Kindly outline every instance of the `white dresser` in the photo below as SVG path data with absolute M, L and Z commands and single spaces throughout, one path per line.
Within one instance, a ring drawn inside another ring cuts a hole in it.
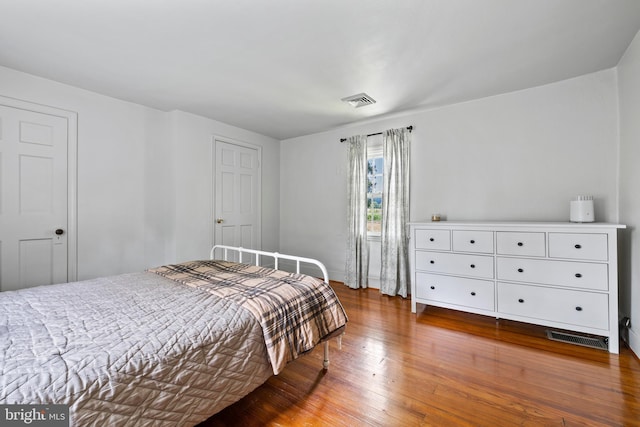
M 412 312 L 416 313 L 417 303 L 431 305 L 607 337 L 609 352 L 619 353 L 618 316 L 617 231 L 625 225 L 598 223 L 506 222 L 410 222 L 410 252 L 412 283 Z

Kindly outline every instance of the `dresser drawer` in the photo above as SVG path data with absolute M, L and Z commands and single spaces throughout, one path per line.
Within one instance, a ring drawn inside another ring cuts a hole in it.
M 494 273 L 493 256 L 459 254 L 438 252 L 416 251 L 416 269 L 425 271 L 483 278 L 494 278 Z
M 586 260 L 607 261 L 608 257 L 608 249 L 607 234 L 564 233 L 549 233 L 549 257 L 556 258 L 581 259 Z
M 468 231 L 454 230 L 452 233 L 453 251 L 462 252 L 484 253 L 493 254 L 494 248 L 493 232 L 487 231 Z
M 503 255 L 530 256 L 536 256 L 543 257 L 546 255 L 545 244 L 545 232 L 496 232 L 497 249 L 497 253 Z
M 450 230 L 430 229 L 415 229 L 415 245 L 416 249 L 446 250 L 451 250 Z
M 606 294 L 540 287 L 498 282 L 498 312 L 571 325 L 608 330 L 609 326 L 608 295 Z
M 527 282 L 604 291 L 608 290 L 608 268 L 606 264 L 589 263 L 536 259 L 513 258 L 497 257 L 497 276 L 499 280 Z
M 491 281 L 430 274 L 426 273 L 416 273 L 416 297 L 423 300 L 428 300 L 493 311 L 495 306 L 494 302 L 495 296 L 494 283 Z

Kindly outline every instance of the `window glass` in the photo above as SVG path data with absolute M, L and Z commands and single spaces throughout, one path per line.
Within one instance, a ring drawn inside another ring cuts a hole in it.
M 383 178 L 383 158 L 381 152 L 370 152 L 368 157 L 367 186 L 367 232 L 373 235 L 379 234 L 381 230 L 382 210 Z

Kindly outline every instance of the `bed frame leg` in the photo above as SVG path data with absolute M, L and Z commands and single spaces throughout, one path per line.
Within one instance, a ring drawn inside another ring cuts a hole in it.
M 330 363 L 329 356 L 329 344 L 330 340 L 328 340 L 323 342 L 324 350 L 324 354 L 323 367 L 324 371 L 327 371 Z M 340 350 L 342 350 L 342 339 L 344 335 L 344 331 L 343 333 L 336 337 L 337 342 L 339 351 Z
M 328 370 L 330 362 L 329 359 L 329 342 L 328 340 L 323 343 L 324 347 L 324 353 L 323 368 L 325 371 Z

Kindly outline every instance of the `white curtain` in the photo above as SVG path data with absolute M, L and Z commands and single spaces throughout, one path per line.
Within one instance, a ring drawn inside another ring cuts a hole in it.
M 381 260 L 380 289 L 381 293 L 393 296 L 399 295 L 406 299 L 409 293 L 410 281 L 407 225 L 409 217 L 409 166 L 410 132 L 407 128 L 386 130 L 383 134 L 384 179 L 382 205 L 381 249 L 382 255 Z
M 363 135 L 348 138 L 349 152 L 348 210 L 348 233 L 345 284 L 352 288 L 366 288 L 368 281 L 369 257 L 369 250 L 367 238 L 367 137 Z

